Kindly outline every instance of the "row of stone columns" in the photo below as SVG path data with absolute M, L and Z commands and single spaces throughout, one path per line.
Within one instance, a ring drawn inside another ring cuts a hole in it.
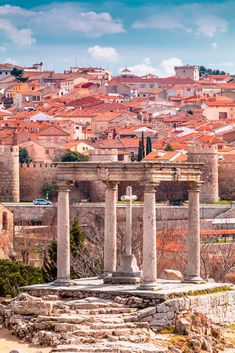
M 144 185 L 143 225 L 143 273 L 142 278 L 144 283 L 143 289 L 153 287 L 157 279 L 157 257 L 156 234 L 156 189 L 159 184 L 147 181 Z M 53 285 L 70 285 L 70 253 L 69 214 L 69 187 L 67 183 L 63 182 L 58 185 L 59 189 L 58 198 L 58 208 L 57 251 L 57 279 Z M 189 183 L 189 201 L 188 206 L 189 210 L 188 223 L 188 264 L 186 281 L 197 283 L 201 281 L 200 272 L 200 207 L 199 203 L 200 185 L 197 183 Z M 107 182 L 105 196 L 105 214 L 104 247 L 104 274 L 110 274 L 116 271 L 117 267 L 117 214 L 116 210 L 118 182 Z

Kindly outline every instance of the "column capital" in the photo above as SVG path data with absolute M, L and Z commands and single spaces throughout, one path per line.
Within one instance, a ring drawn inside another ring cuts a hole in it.
M 68 191 L 68 192 L 70 191 L 70 187 L 72 183 L 71 181 L 58 180 L 56 183 L 58 187 L 58 191 Z
M 188 191 L 191 192 L 200 192 L 201 190 L 201 189 L 203 182 L 201 181 L 197 182 L 189 182 L 187 183 L 188 187 Z
M 110 189 L 117 190 L 117 189 L 119 182 L 115 181 L 103 181 L 104 184 L 105 182 L 106 187 Z
M 156 193 L 156 189 L 160 184 L 160 182 L 146 181 L 147 182 L 142 182 L 141 184 L 144 188 L 144 192 L 149 193 Z

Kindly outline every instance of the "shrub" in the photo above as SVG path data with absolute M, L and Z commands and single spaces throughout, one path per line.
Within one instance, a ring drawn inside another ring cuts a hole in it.
M 19 292 L 19 287 L 41 283 L 43 283 L 43 279 L 42 272 L 41 268 L 33 267 L 35 266 L 24 265 L 19 263 L 15 261 L 0 259 L 0 296 L 12 295 L 12 297 L 16 296 Z

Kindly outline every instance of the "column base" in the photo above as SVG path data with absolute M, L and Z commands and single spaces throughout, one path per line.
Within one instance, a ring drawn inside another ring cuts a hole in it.
M 137 289 L 139 290 L 143 290 L 154 291 L 162 289 L 162 286 L 156 281 L 152 282 L 145 282 L 140 285 Z
M 132 272 L 120 271 L 116 271 L 118 272 L 113 272 L 111 276 L 108 276 L 103 279 L 104 283 L 113 284 L 137 284 L 141 282 L 141 271 Z
M 182 283 L 186 283 L 191 284 L 189 283 L 196 284 L 201 284 L 206 283 L 200 276 L 196 276 L 190 275 L 192 276 L 187 276 L 183 281 L 182 279 Z
M 58 287 L 65 287 L 76 286 L 76 282 L 70 279 L 59 279 L 55 280 L 55 281 L 51 283 L 51 286 Z

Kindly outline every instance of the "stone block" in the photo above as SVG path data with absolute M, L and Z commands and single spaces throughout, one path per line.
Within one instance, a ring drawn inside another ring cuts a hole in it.
M 181 281 L 183 280 L 183 276 L 181 272 L 173 269 L 164 269 L 160 276 L 160 278 L 170 280 L 177 280 Z
M 156 307 L 147 307 L 149 308 L 144 308 L 146 309 L 139 310 L 137 314 L 139 319 L 142 319 L 148 316 L 154 315 L 156 312 Z
M 169 307 L 164 303 L 160 303 L 162 304 L 157 305 L 157 312 L 160 313 L 165 313 L 169 311 Z

